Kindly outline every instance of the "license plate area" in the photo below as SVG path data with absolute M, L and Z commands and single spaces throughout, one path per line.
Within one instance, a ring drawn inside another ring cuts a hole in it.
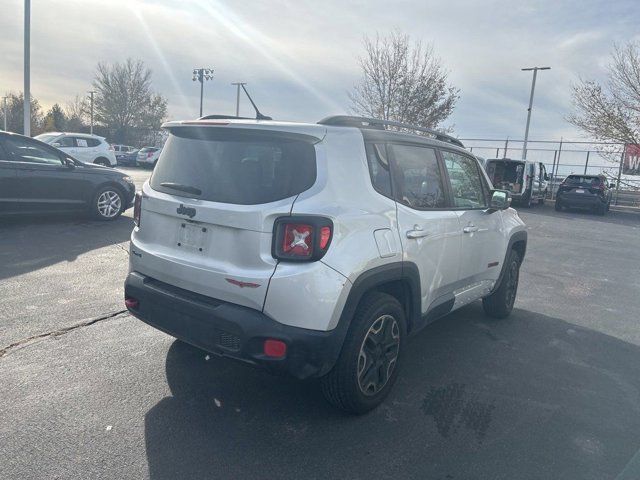
M 578 193 L 582 194 L 586 192 L 585 191 L 584 189 L 576 189 L 575 192 Z
M 196 252 L 203 252 L 205 248 L 208 229 L 200 225 L 186 222 L 183 222 L 179 225 L 177 239 L 177 247 Z

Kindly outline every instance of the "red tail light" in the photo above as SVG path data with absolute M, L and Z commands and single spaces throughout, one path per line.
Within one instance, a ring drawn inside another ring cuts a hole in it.
M 322 217 L 298 216 L 278 218 L 274 224 L 274 237 L 272 247 L 272 253 L 273 257 L 280 260 L 299 261 L 316 261 L 323 257 L 331 244 L 333 225 L 330 219 Z
M 153 152 L 149 152 L 148 154 L 147 152 L 147 158 L 151 158 L 153 156 Z
M 134 202 L 134 211 L 133 216 L 135 225 L 139 227 L 140 226 L 141 204 L 142 200 L 142 196 L 140 192 L 136 192 Z
M 284 232 L 282 246 L 282 252 L 286 254 L 293 255 L 300 257 L 311 257 L 313 250 L 313 240 L 314 230 L 312 225 L 289 223 L 284 225 Z

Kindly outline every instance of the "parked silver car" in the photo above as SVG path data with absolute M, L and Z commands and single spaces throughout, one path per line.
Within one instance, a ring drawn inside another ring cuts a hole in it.
M 486 173 L 457 140 L 438 133 L 440 139 L 385 130 L 390 121 L 341 116 L 328 118 L 316 124 L 223 119 L 165 123 L 170 134 L 154 172 L 137 196 L 130 248 L 130 270 L 125 285 L 125 304 L 131 313 L 148 324 L 207 351 L 300 378 L 320 377 L 324 395 L 332 404 L 348 412 L 364 413 L 381 403 L 396 380 L 408 337 L 435 319 L 481 298 L 486 314 L 503 319 L 513 308 L 528 237 L 524 224 L 510 205 L 510 192 L 492 191 Z M 404 129 L 428 130 L 401 124 Z

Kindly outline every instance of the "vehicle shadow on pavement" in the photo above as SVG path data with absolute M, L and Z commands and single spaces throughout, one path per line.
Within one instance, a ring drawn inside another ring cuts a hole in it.
M 113 221 L 106 222 L 75 216 L 50 216 L 46 217 L 5 218 L 0 220 L 0 280 L 20 275 L 58 263 L 74 261 L 79 255 L 110 245 L 120 244 L 129 240 L 134 225 L 131 217 L 122 216 Z
M 381 407 L 361 417 L 340 414 L 323 401 L 317 382 L 280 378 L 219 358 L 206 359 L 206 353 L 177 341 L 173 343 L 166 357 L 166 376 L 172 395 L 163 399 L 145 415 L 145 438 L 150 477 L 154 479 L 195 478 L 381 478 L 489 479 L 564 478 L 597 479 L 614 478 L 628 463 L 640 446 L 640 348 L 616 338 L 530 311 L 515 310 L 509 320 L 495 321 L 484 316 L 479 301 L 426 328 L 409 343 L 402 371 L 392 393 Z

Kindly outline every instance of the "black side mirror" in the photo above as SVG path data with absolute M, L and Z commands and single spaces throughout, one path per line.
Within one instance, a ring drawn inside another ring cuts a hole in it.
M 512 199 L 509 191 L 503 190 L 492 190 L 491 192 L 490 211 L 504 210 L 510 207 Z
M 74 169 L 76 166 L 75 162 L 70 158 L 68 157 L 64 157 L 63 160 L 64 165 L 70 169 Z

